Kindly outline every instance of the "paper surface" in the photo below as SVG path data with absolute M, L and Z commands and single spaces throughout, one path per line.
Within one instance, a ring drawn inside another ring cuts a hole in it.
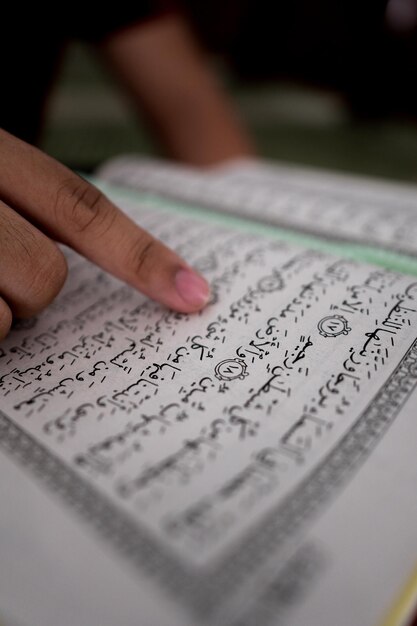
M 99 546 L 115 558 L 128 580 L 123 605 L 124 624 L 134 623 L 135 610 L 147 617 L 140 624 L 205 624 L 302 623 L 304 590 L 314 588 L 308 613 L 317 615 L 317 624 L 333 624 L 343 602 L 333 604 L 325 600 L 340 571 L 344 573 L 334 594 L 351 594 L 344 581 L 364 570 L 363 584 L 379 570 L 380 563 L 357 551 L 358 539 L 341 541 L 340 523 L 328 521 L 350 510 L 352 528 L 368 534 L 370 521 L 386 498 L 387 486 L 374 479 L 380 475 L 397 488 L 398 512 L 381 524 L 380 533 L 368 542 L 370 554 L 386 543 L 386 533 L 401 528 L 389 569 L 366 590 L 367 607 L 357 606 L 357 623 L 372 624 L 398 589 L 399 578 L 406 577 L 417 549 L 415 502 L 411 501 L 415 491 L 415 439 L 407 439 L 417 382 L 417 279 L 335 257 L 170 213 L 163 214 L 114 197 L 140 223 L 177 250 L 208 277 L 214 297 L 204 312 L 191 316 L 169 312 L 70 252 L 70 276 L 64 291 L 42 316 L 16 328 L 0 348 L 0 450 L 39 483 L 39 498 L 52 497 L 58 518 L 68 509 L 75 525 L 93 532 L 82 539 L 93 553 Z M 79 570 L 79 580 L 90 586 L 89 624 L 111 624 L 117 612 L 117 599 L 111 615 L 95 604 L 114 582 L 104 566 L 101 592 L 91 586 L 92 562 L 84 573 Z M 32 610 L 35 623 L 52 624 L 57 614 L 42 606 L 15 607 L 6 592 L 12 586 L 7 570 L 0 571 L 0 605 L 13 616 Z M 372 469 L 378 450 L 394 432 L 395 447 L 385 453 L 390 475 Z M 409 477 L 410 484 L 398 485 L 393 471 L 398 454 L 403 454 L 397 475 Z M 363 466 L 363 487 L 345 490 Z M 152 590 L 144 598 L 128 590 L 143 583 Z M 72 528 L 67 528 L 67 547 L 60 547 L 64 564 L 68 556 Z M 8 477 L 0 473 L 0 484 L 7 493 Z M 47 535 L 54 517 L 42 519 Z M 288 604 L 290 593 L 300 600 Z
M 301 233 L 317 235 L 326 239 L 372 245 L 417 256 L 417 186 L 381 182 L 342 175 L 323 173 L 319 170 L 304 169 L 253 161 L 243 161 L 205 171 L 130 157 L 121 157 L 110 162 L 102 168 L 101 175 L 104 179 L 143 190 L 149 190 L 211 209 L 251 218 L 257 222 L 291 229 Z

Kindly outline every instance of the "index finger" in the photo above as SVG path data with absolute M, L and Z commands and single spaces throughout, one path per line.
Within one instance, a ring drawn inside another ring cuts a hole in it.
M 53 238 L 71 247 L 112 274 L 128 283 L 150 297 L 178 311 L 189 312 L 199 310 L 208 302 L 209 289 L 206 281 L 171 250 L 131 220 L 95 187 L 52 158 L 0 129 L 0 197 L 36 224 Z

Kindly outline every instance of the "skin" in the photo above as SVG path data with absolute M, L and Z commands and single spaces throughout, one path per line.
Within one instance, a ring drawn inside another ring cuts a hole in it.
M 66 261 L 56 242 L 64 243 L 95 263 L 153 299 L 179 312 L 196 312 L 208 302 L 209 288 L 206 281 L 173 252 L 132 221 L 95 187 L 38 149 L 0 129 L 0 341 L 7 335 L 14 317 L 30 317 L 40 312 L 56 297 L 65 282 L 67 271 Z M 196 165 L 209 165 L 232 158 L 253 155 L 252 148 L 181 17 L 169 14 L 117 33 L 101 44 L 101 51 L 135 104 L 143 109 L 168 153 L 179 160 Z
M 143 113 L 169 156 L 192 165 L 205 166 L 236 158 L 255 156 L 255 151 L 229 99 L 224 93 L 198 45 L 183 18 L 174 12 L 116 33 L 101 44 L 99 50 L 109 67 L 113 70 L 115 77 L 139 111 Z
M 65 243 L 89 259 L 150 297 L 178 311 L 191 312 L 199 310 L 208 300 L 208 287 L 203 278 L 195 274 L 181 258 L 128 218 L 96 188 L 42 152 L 0 130 L 0 336 L 4 338 L 10 327 L 12 316 L 25 317 L 35 315 L 51 302 L 63 286 L 67 272 L 65 258 L 54 241 Z

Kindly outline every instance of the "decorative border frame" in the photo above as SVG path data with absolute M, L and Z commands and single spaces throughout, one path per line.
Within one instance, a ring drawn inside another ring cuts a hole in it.
M 278 553 L 289 538 L 293 536 L 335 496 L 364 462 L 398 415 L 401 409 L 417 386 L 417 338 L 381 388 L 348 431 L 308 477 L 303 481 L 251 530 L 244 536 L 244 550 L 241 544 L 225 555 L 221 563 L 209 569 L 199 569 L 185 563 L 168 550 L 134 519 L 121 510 L 73 469 L 0 410 L 0 449 L 25 468 L 70 507 L 137 568 L 145 571 L 179 599 L 200 619 L 208 619 L 216 615 L 236 588 L 259 567 L 267 556 Z

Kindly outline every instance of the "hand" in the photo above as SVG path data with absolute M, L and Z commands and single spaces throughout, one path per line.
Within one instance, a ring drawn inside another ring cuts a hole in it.
M 0 340 L 7 335 L 14 315 L 18 317 L 29 317 L 38 313 L 54 299 L 64 284 L 67 272 L 66 261 L 55 240 L 68 245 L 115 276 L 125 281 L 148 296 L 179 312 L 193 312 L 202 308 L 210 297 L 207 282 L 173 252 L 127 217 L 96 188 L 44 153 L 5 132 L 0 129 Z

